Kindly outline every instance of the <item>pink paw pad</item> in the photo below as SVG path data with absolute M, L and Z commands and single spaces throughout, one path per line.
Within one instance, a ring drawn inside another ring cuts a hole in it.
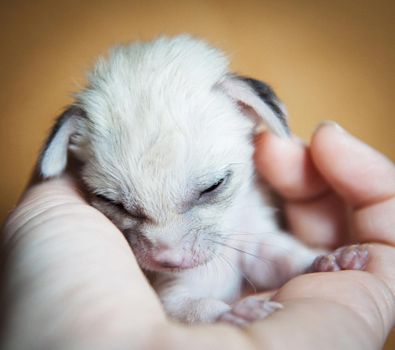
M 332 253 L 324 255 L 317 257 L 313 263 L 311 268 L 311 272 L 328 272 L 344 270 L 363 270 L 366 266 L 369 256 L 368 249 L 366 245 L 360 245 L 356 244 L 339 248 Z
M 238 326 L 245 326 L 252 322 L 264 319 L 274 312 L 278 310 L 283 308 L 282 304 L 273 301 L 262 299 L 256 298 L 258 297 L 251 296 L 240 301 L 233 305 L 232 309 L 226 312 L 219 317 L 218 321 L 231 323 Z

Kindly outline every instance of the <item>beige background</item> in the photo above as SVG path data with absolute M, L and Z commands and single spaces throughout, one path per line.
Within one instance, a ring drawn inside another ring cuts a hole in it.
M 264 1 L 253 0 L 237 1 L 206 0 L 192 1 L 37 1 L 2 1 L 0 5 L 1 24 L 0 73 L 2 92 L 0 96 L 0 163 L 2 167 L 0 206 L 0 223 L 12 207 L 26 182 L 42 142 L 54 118 L 71 100 L 70 96 L 84 81 L 84 72 L 97 55 L 115 43 L 150 38 L 162 33 L 167 34 L 189 32 L 205 38 L 228 52 L 232 58 L 234 70 L 269 82 L 285 102 L 291 115 L 291 125 L 296 133 L 307 140 L 318 121 L 325 119 L 335 119 L 353 133 L 395 159 L 395 119 L 394 114 L 395 56 L 394 1 L 364 1 L 360 0 L 326 1 L 294 1 L 290 0 Z

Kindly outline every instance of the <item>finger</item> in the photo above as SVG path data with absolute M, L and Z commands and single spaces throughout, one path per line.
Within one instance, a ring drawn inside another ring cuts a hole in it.
M 257 137 L 256 142 L 255 162 L 258 171 L 269 184 L 285 198 L 291 200 L 307 200 L 323 194 L 328 188 L 326 183 L 316 169 L 312 161 L 308 149 L 299 142 L 289 139 L 282 139 L 268 132 L 265 132 Z
M 353 223 L 357 240 L 363 241 L 380 241 L 395 245 L 395 168 L 392 162 L 375 150 L 332 124 L 322 125 L 314 134 L 311 145 L 311 150 L 314 161 L 322 174 L 331 185 L 355 210 L 353 214 Z
M 333 249 L 345 244 L 349 241 L 349 227 L 347 209 L 343 200 L 338 197 L 335 193 L 328 193 L 323 196 L 309 201 L 286 202 L 284 206 L 289 230 L 305 243 L 312 247 L 326 249 Z
M 314 161 L 320 172 L 325 178 L 334 188 L 339 193 L 353 206 L 357 208 L 377 203 L 395 195 L 395 168 L 392 162 L 380 153 L 374 149 L 354 137 L 333 123 L 328 122 L 321 125 L 313 135 L 311 143 L 311 153 Z
M 383 242 L 395 246 L 395 197 L 376 204 L 356 210 L 353 214 L 352 220 L 354 227 L 355 234 L 359 241 L 370 242 Z
M 326 182 L 318 172 L 311 158 L 308 148 L 296 141 L 281 139 L 269 133 L 264 133 L 257 138 L 255 159 L 257 168 L 260 173 L 273 188 L 280 193 L 285 200 L 284 206 L 287 219 L 288 229 L 300 239 L 313 247 L 330 249 L 345 241 L 347 229 L 346 211 L 342 202 L 330 191 Z

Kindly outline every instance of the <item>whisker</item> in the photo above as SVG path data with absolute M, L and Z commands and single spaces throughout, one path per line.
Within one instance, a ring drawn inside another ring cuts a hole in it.
M 215 271 L 217 275 L 218 276 L 222 275 L 220 273 L 220 269 L 218 267 L 218 263 L 217 265 L 218 261 L 216 259 L 212 259 L 214 260 Z M 218 255 L 213 251 L 212 250 L 213 255 L 218 257 Z
M 276 249 L 280 249 L 285 252 L 288 253 L 292 252 L 292 249 L 282 246 L 278 244 L 271 244 L 261 240 L 253 240 L 245 239 L 233 238 L 233 236 L 241 236 L 254 238 L 257 236 L 261 237 L 267 235 L 265 234 L 255 234 L 245 233 L 235 234 L 221 233 L 221 231 L 216 231 L 211 233 L 211 235 L 222 240 L 223 241 L 222 243 L 229 241 L 252 244 L 263 247 L 271 247 Z
M 216 256 L 222 259 L 223 262 L 224 260 L 236 276 L 238 276 L 238 274 L 229 260 L 225 255 L 221 253 L 217 253 Z
M 241 208 L 239 209 L 252 208 L 257 208 L 261 209 L 264 214 L 265 210 L 270 210 L 276 212 L 283 211 L 283 209 L 279 207 L 272 206 L 259 204 L 247 204 L 249 205 L 244 205 L 238 208 Z
M 253 289 L 255 294 L 257 293 L 257 289 L 255 285 L 240 268 L 240 272 L 245 280 L 250 284 Z M 235 274 L 236 276 L 238 275 L 231 262 L 228 257 L 227 257 L 223 254 L 221 254 L 222 259 L 227 263 Z
M 210 241 L 213 243 L 218 244 L 224 246 L 244 254 L 251 256 L 264 263 L 267 264 L 272 261 L 268 260 L 265 260 L 259 256 L 256 255 L 250 252 L 245 251 L 239 248 L 234 247 L 225 243 L 211 240 L 209 239 L 205 239 Z
M 224 227 L 226 228 L 223 228 L 223 232 L 231 232 L 229 235 L 269 235 L 276 235 L 278 231 L 282 231 L 280 230 L 276 231 L 270 230 L 272 231 L 265 231 L 255 232 L 247 231 L 243 230 L 243 231 L 233 229 Z
M 284 250 L 285 251 L 289 252 L 292 250 L 279 245 L 267 243 L 261 240 L 251 240 L 245 239 L 235 238 L 233 237 L 244 236 L 241 238 L 251 237 L 252 239 L 257 237 L 264 238 L 265 236 L 272 235 L 276 235 L 275 233 L 269 232 L 257 234 L 258 233 L 239 232 L 241 233 L 231 233 L 225 232 L 218 231 L 210 233 L 214 236 L 220 238 L 225 241 L 230 241 L 241 242 L 260 245 L 261 246 L 266 246 L 276 248 L 280 248 Z M 239 231 L 235 231 L 233 232 L 237 232 Z
M 239 165 L 239 166 L 247 164 L 244 162 L 232 162 L 234 163 L 229 163 L 229 165 Z
M 292 250 L 288 248 L 284 247 L 280 245 L 270 244 L 265 242 L 259 241 L 254 241 L 238 239 L 231 238 L 227 240 L 238 242 L 253 244 L 255 245 L 262 246 L 272 247 L 278 249 L 280 248 L 286 252 L 291 252 Z

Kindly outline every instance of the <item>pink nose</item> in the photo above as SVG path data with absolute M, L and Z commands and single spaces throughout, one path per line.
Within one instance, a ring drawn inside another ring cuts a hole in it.
M 165 248 L 157 248 L 152 254 L 152 259 L 154 262 L 162 267 L 167 268 L 178 268 L 183 267 L 183 256 L 177 252 L 171 249 Z

